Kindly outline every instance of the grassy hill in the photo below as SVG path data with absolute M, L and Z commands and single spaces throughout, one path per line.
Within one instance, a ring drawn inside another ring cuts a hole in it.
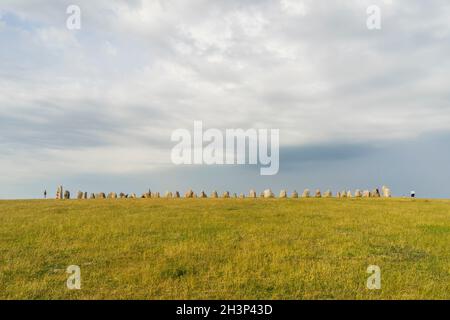
M 114 200 L 58 200 L 0 201 L 0 299 L 219 299 L 450 299 L 450 201 L 435 200 L 387 199 L 120 199 Z M 377 265 L 381 268 L 382 290 L 368 290 L 365 283 L 370 275 L 365 271 L 369 265 Z M 68 290 L 66 267 L 77 264 L 81 269 L 81 290 Z

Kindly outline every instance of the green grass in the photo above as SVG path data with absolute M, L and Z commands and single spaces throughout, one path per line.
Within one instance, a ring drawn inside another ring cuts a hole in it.
M 450 201 L 437 200 L 383 199 L 122 199 L 118 200 L 60 200 L 0 201 L 0 298 L 5 299 L 363 299 L 450 299 Z M 67 290 L 65 269 L 70 265 L 80 265 L 82 279 L 81 290 Z M 368 265 L 377 265 L 381 268 L 382 290 L 368 290 L 366 286 Z

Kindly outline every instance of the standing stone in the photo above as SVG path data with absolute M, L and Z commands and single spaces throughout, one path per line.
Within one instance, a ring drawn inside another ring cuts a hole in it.
M 218 198 L 218 194 L 217 191 L 213 191 L 211 195 L 211 198 Z
M 70 193 L 67 189 L 64 193 L 64 199 L 70 199 Z
M 230 198 L 230 193 L 227 191 L 226 190 L 223 194 L 223 198 Z
M 337 192 L 336 197 L 337 198 L 341 198 L 341 192 Z
M 351 191 L 347 191 L 347 198 L 352 198 L 353 197 Z
M 264 192 L 263 190 L 260 194 L 260 198 L 264 198 Z
M 322 196 L 321 192 L 318 188 L 315 193 L 315 197 L 317 198 L 321 198 Z
M 187 191 L 185 195 L 186 198 L 194 198 L 194 193 L 192 189 L 191 189 Z
M 240 193 L 239 198 L 244 199 L 245 197 L 244 193 Z
M 130 198 L 134 199 L 137 198 L 137 197 L 135 193 L 131 193 Z
M 77 199 L 80 200 L 83 198 L 83 192 L 79 191 L 77 193 Z
M 237 193 L 233 193 L 233 197 L 235 198 L 239 198 L 238 197 Z
M 57 189 L 56 195 L 56 199 L 63 199 L 63 186 L 59 186 Z
M 332 191 L 331 190 L 327 190 L 324 194 L 325 199 L 326 198 L 329 198 L 333 196 Z
M 383 197 L 389 198 L 393 195 L 391 195 L 391 191 L 388 187 L 384 186 L 383 185 L 382 190 Z
M 264 198 L 274 198 L 274 193 L 270 190 L 272 189 L 267 189 L 265 190 L 264 191 Z
M 358 189 L 356 190 L 355 191 L 355 197 L 357 198 L 361 198 L 362 196 L 362 192 Z
M 377 198 L 381 197 L 380 196 L 380 192 L 379 189 L 374 189 L 372 193 L 372 197 Z
M 175 193 L 175 198 L 180 198 L 180 194 L 177 190 Z
M 345 190 L 341 192 L 340 195 L 341 198 L 347 198 L 347 193 Z
M 287 191 L 285 190 L 281 190 L 279 196 L 279 198 L 287 198 Z
M 172 198 L 173 196 L 172 192 L 168 191 L 166 191 L 165 196 L 165 198 Z
M 302 195 L 303 198 L 309 198 L 310 196 L 310 191 L 309 189 L 305 189 Z
M 256 190 L 255 192 L 252 188 L 249 193 L 249 197 L 252 198 L 256 198 L 257 197 Z
M 291 197 L 294 198 L 298 198 L 299 196 L 297 191 L 295 189 L 292 193 Z
M 199 197 L 202 198 L 207 198 L 207 197 L 206 193 L 202 190 Z
M 363 193 L 363 197 L 368 198 L 370 197 L 370 191 L 368 190 L 364 190 Z

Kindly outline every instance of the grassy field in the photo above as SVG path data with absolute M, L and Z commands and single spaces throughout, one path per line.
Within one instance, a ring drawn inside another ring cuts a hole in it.
M 124 199 L 120 200 L 60 200 L 0 201 L 0 299 L 284 299 L 450 299 L 450 201 L 437 200 L 385 199 Z M 369 265 L 377 265 L 381 268 L 382 290 L 368 290 L 365 283 L 370 275 L 365 272 Z M 68 290 L 66 267 L 77 264 L 81 269 L 81 290 Z

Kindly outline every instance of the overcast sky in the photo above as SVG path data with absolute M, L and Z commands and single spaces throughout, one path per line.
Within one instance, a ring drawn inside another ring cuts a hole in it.
M 450 197 L 450 2 L 446 0 L 337 0 L 228 0 L 130 1 L 96 0 L 55 1 L 0 0 L 0 198 L 40 197 L 45 188 L 53 196 L 59 183 L 74 192 L 79 189 L 91 192 L 142 192 L 151 187 L 154 191 L 197 189 L 240 192 L 270 187 L 277 192 L 281 188 L 300 191 L 304 188 L 367 189 L 388 184 L 396 195 L 408 194 L 412 190 L 425 197 Z M 206 128 L 280 128 L 281 159 L 279 175 L 262 178 L 256 166 L 176 166 L 171 163 L 171 133 L 178 128 L 192 129 L 194 120 L 201 120 Z M 76 3 L 81 9 L 81 30 L 68 30 L 66 7 Z M 378 5 L 381 10 L 381 30 L 367 30 L 368 5 Z

